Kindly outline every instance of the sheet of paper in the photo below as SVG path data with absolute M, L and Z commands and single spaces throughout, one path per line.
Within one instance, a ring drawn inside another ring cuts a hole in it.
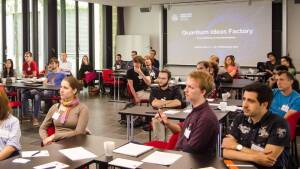
M 220 104 L 216 103 L 209 103 L 210 106 L 220 106 Z
M 155 151 L 155 152 L 151 154 L 142 160 L 144 162 L 157 164 L 164 165 L 170 165 L 172 164 L 177 160 L 183 156 L 179 154 L 170 153 Z
M 240 107 L 233 105 L 235 106 L 226 106 L 225 111 L 231 111 L 242 110 L 242 107 Z M 222 109 L 221 108 L 220 105 L 218 108 Z
M 91 152 L 87 150 L 82 147 L 74 147 L 76 148 L 72 148 L 59 150 L 59 152 L 63 154 L 70 159 L 74 161 L 75 160 L 80 160 L 85 159 L 98 157 L 96 155 Z
M 15 159 L 11 162 L 15 163 L 19 163 L 24 164 L 30 161 L 29 159 L 19 158 Z
M 47 163 L 42 165 L 36 166 L 35 165 L 34 169 L 61 169 L 69 167 L 70 166 L 57 161 L 52 161 L 54 162 Z
M 192 109 L 186 109 L 182 111 L 185 113 L 191 113 L 192 111 Z
M 119 158 L 117 158 L 112 161 L 108 163 L 110 164 L 108 165 L 112 165 L 115 166 L 128 168 L 133 169 L 137 168 L 143 164 L 143 162 L 136 161 Z
M 203 168 L 197 168 L 200 169 L 217 169 L 213 167 L 205 167 Z
M 118 148 L 114 150 L 113 151 L 113 152 L 121 154 L 123 154 L 131 156 L 135 156 L 135 157 L 140 155 L 154 148 L 150 146 L 141 145 L 139 144 L 129 143 L 125 145 Z
M 216 99 L 210 98 L 205 99 L 209 102 L 212 102 Z
M 180 112 L 181 111 L 175 110 L 167 110 L 163 112 L 166 114 L 173 115 Z
M 46 150 L 37 151 L 39 150 L 35 151 L 23 151 L 22 150 L 21 155 L 23 158 L 36 157 L 45 157 L 49 156 L 49 152 Z

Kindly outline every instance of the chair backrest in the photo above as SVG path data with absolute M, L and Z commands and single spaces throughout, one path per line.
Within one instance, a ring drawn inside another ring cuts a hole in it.
M 297 112 L 291 115 L 286 119 L 289 125 L 290 137 L 290 141 L 294 141 L 294 140 L 296 136 L 296 129 L 298 120 L 300 116 L 300 112 Z
M 114 81 L 114 79 L 113 70 L 111 69 L 103 69 L 102 72 L 102 76 L 104 84 L 105 82 L 109 82 Z

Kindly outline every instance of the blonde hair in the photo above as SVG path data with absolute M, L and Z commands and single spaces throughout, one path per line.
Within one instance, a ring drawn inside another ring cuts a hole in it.
M 214 81 L 212 77 L 208 72 L 202 71 L 194 71 L 190 73 L 188 77 L 195 80 L 199 82 L 199 86 L 200 90 L 205 90 L 206 92 L 205 91 L 205 96 L 206 96 L 211 92 L 213 87 Z

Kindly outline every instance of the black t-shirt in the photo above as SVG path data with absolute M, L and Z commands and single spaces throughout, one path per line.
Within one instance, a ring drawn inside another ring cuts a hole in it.
M 284 150 L 278 158 L 273 168 L 282 167 L 286 165 L 288 155 L 289 145 L 290 140 L 289 137 L 289 130 L 287 122 L 282 118 L 275 114 L 267 112 L 260 121 L 253 125 L 251 118 L 246 116 L 242 114 L 237 115 L 230 127 L 229 133 L 236 139 L 238 143 L 248 148 L 251 148 L 251 146 L 258 146 L 264 149 L 267 144 L 269 144 L 284 147 Z M 260 168 L 268 168 L 262 166 L 256 165 Z
M 158 60 L 154 58 L 154 61 L 153 66 L 157 68 L 158 70 L 159 68 L 159 61 Z
M 142 77 L 139 77 L 138 72 L 137 74 L 134 70 L 134 68 L 132 68 L 127 71 L 126 78 L 133 81 L 133 86 L 135 90 L 135 92 L 137 92 L 141 90 L 145 90 L 148 86 L 147 85 L 144 81 Z M 149 76 L 149 75 L 148 71 L 144 68 L 141 68 L 142 71 L 145 76 Z
M 169 86 L 166 90 L 162 90 L 160 87 L 155 87 L 151 88 L 149 103 L 150 101 L 151 105 L 154 99 L 158 99 L 173 100 L 178 99 L 181 103 L 181 104 L 183 103 L 182 98 L 182 96 L 177 86 Z

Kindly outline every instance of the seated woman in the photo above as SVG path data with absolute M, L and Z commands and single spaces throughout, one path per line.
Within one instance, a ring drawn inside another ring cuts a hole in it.
M 235 59 L 233 55 L 229 55 L 225 57 L 224 66 L 227 73 L 228 71 L 228 73 L 231 77 L 235 77 L 238 73 L 238 68 L 235 62 Z
M 273 71 L 277 64 L 275 53 L 271 52 L 270 51 L 267 55 L 267 58 L 270 60 L 265 63 L 266 67 L 265 70 L 267 73 L 267 78 L 271 77 L 273 75 Z
M 89 111 L 86 105 L 80 103 L 79 99 L 77 95 L 81 86 L 77 79 L 71 76 L 64 78 L 61 84 L 60 93 L 61 99 L 60 103 L 58 103 L 52 106 L 46 116 L 41 126 L 40 125 L 39 133 L 43 143 L 43 145 L 47 145 L 52 143 L 52 142 L 71 137 L 76 135 L 85 134 L 87 133 L 86 127 L 87 127 L 89 116 Z M 48 137 L 47 129 L 54 125 L 55 129 L 55 133 Z
M 9 101 L 5 93 L 4 89 L 1 89 L 0 92 L 0 160 L 3 160 L 17 153 L 21 148 L 20 142 L 21 132 L 20 127 L 19 120 L 11 114 L 12 110 L 9 105 Z
M 281 59 L 281 65 L 283 65 L 287 67 L 288 67 L 288 71 L 294 76 L 296 75 L 296 69 L 293 63 L 291 58 L 288 56 L 282 56 Z
M 2 78 L 17 77 L 16 73 L 13 67 L 13 61 L 11 59 L 7 59 L 4 65 L 2 74 Z
M 87 87 L 88 85 L 89 89 L 93 89 L 94 87 L 93 80 L 91 79 L 87 79 L 87 77 L 89 73 L 93 73 L 93 74 L 95 73 L 93 67 L 89 62 L 89 59 L 87 55 L 84 55 L 82 59 L 82 61 L 81 66 L 79 70 L 78 79 L 83 80 L 84 78 L 86 79 L 82 82 L 84 82 L 84 86 Z M 96 75 L 94 75 L 95 77 L 96 79 Z

